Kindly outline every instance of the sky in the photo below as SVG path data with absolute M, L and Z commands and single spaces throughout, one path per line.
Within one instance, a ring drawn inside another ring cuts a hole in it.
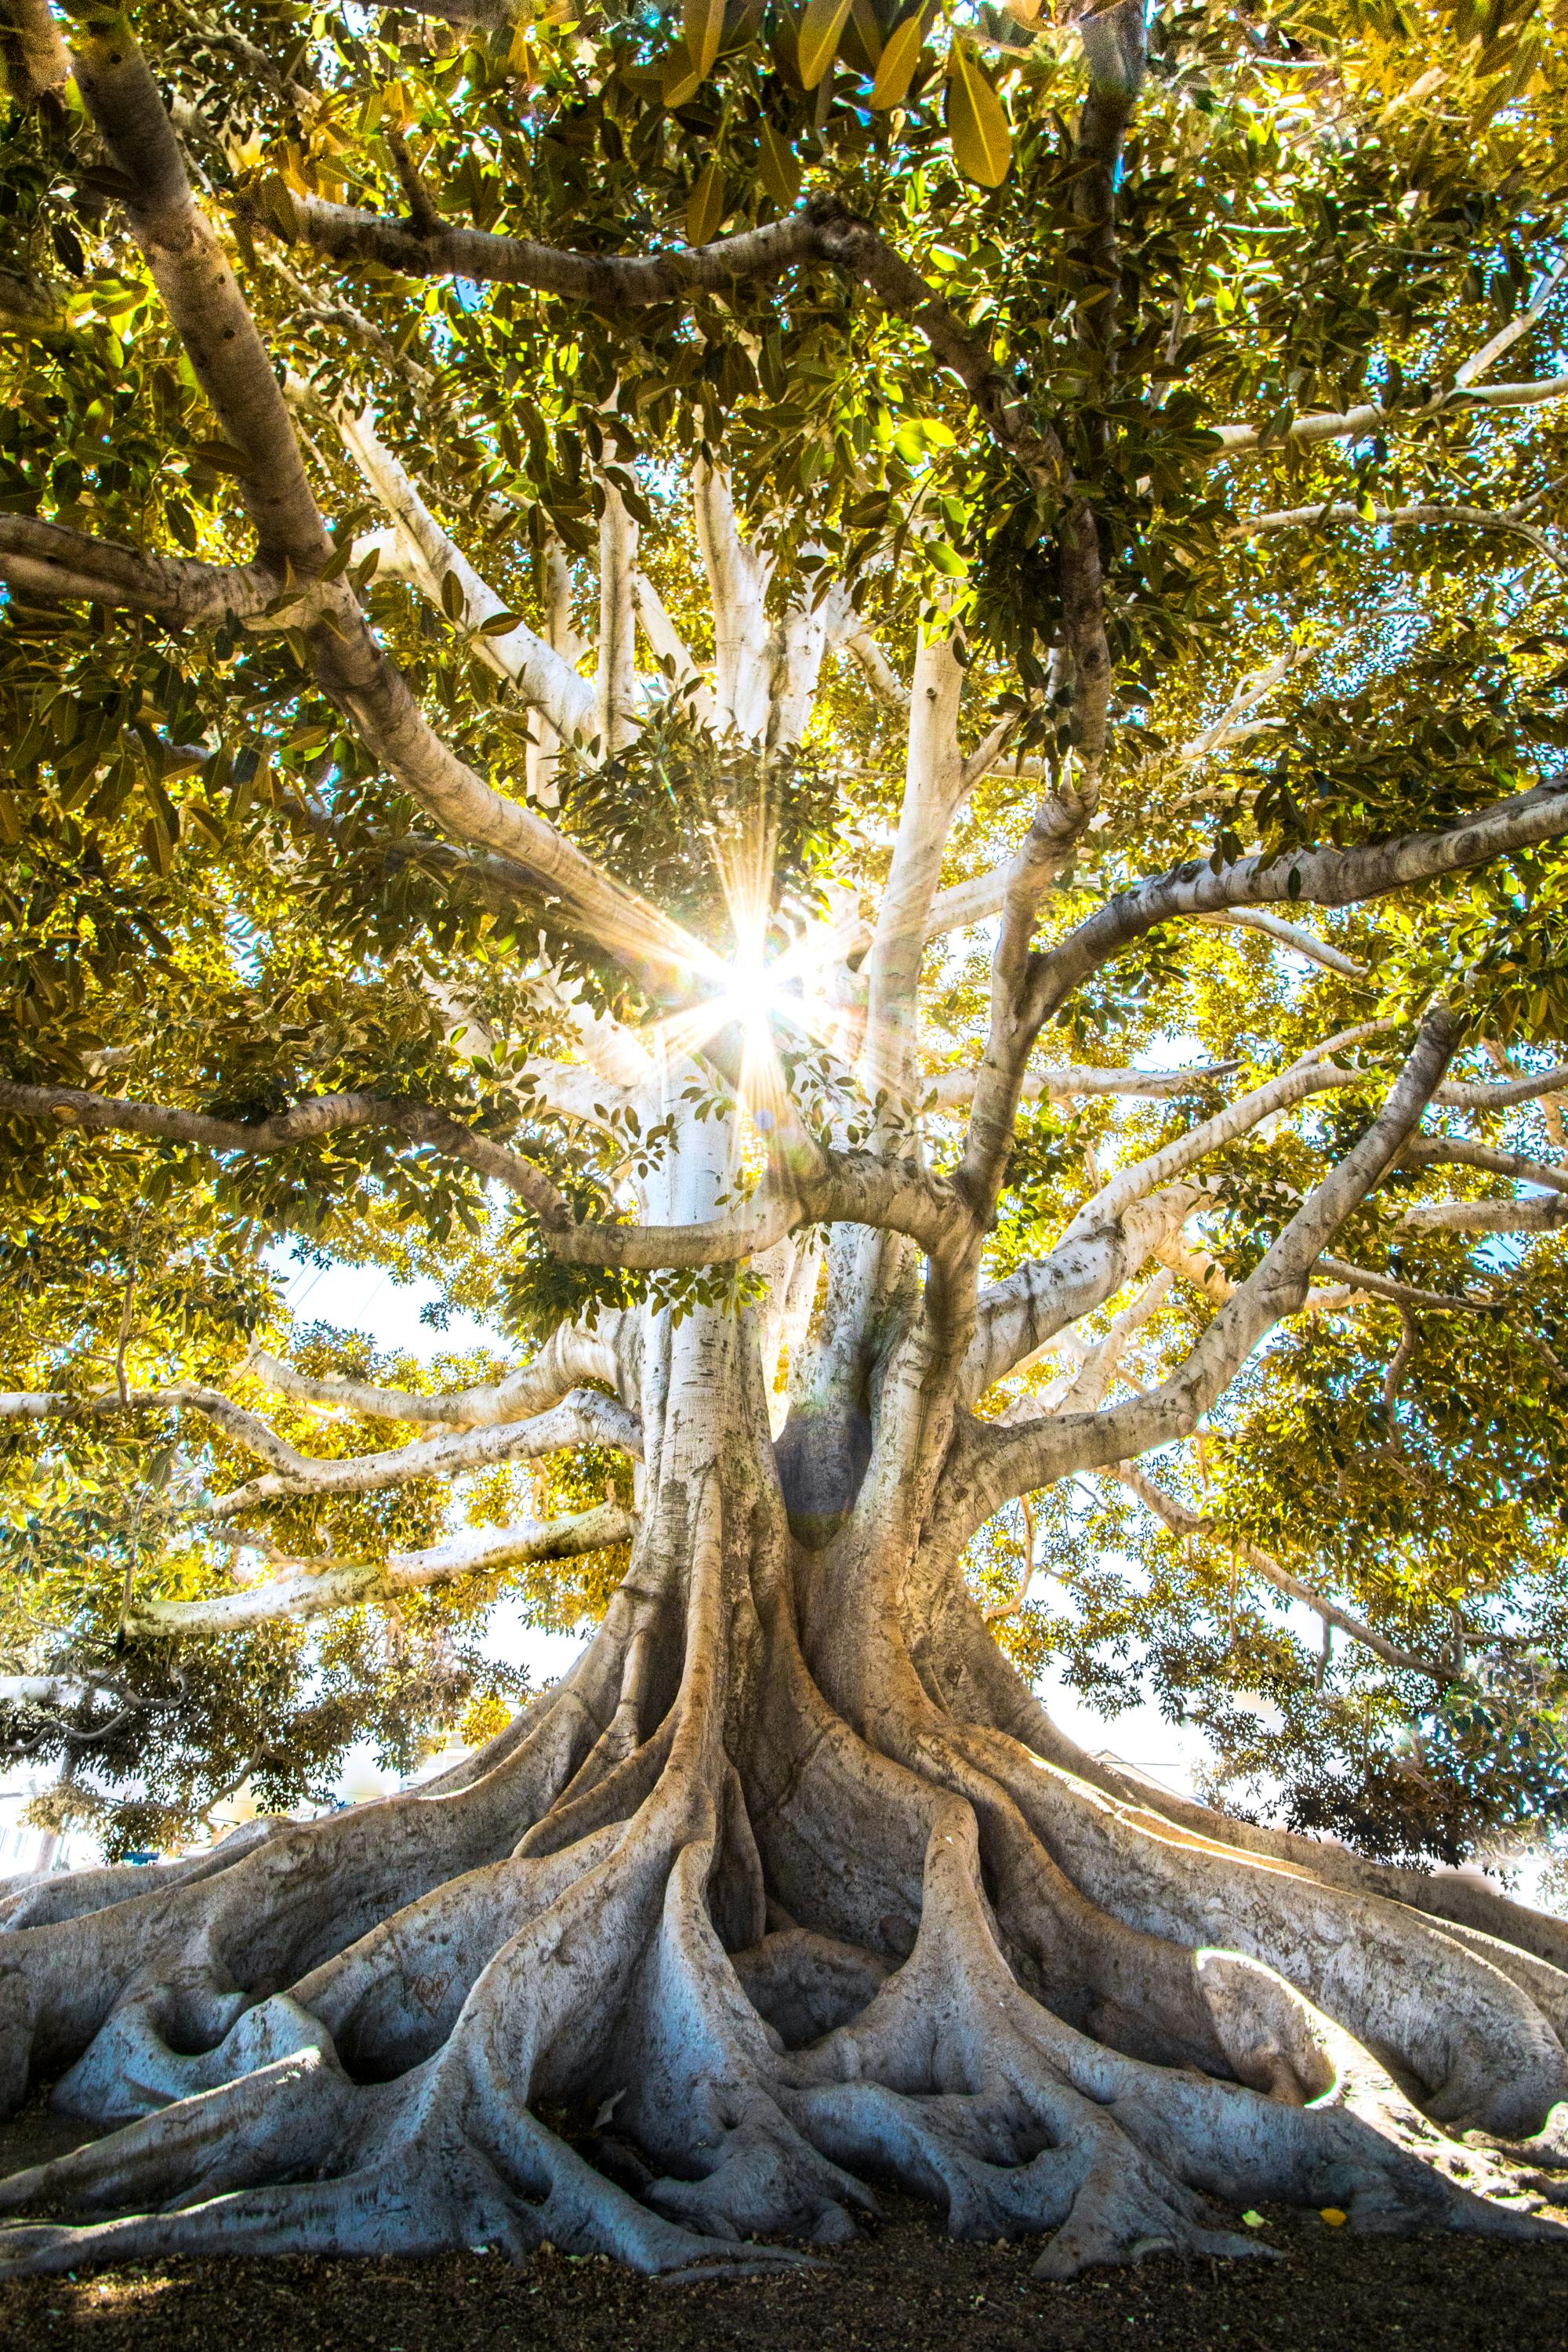
M 402 1286 L 379 1268 L 295 1264 L 282 1248 L 275 1255 L 284 1302 L 297 1317 L 367 1333 L 379 1348 L 403 1349 L 424 1360 L 469 1346 L 498 1349 L 496 1335 L 468 1317 L 454 1312 L 438 1333 L 420 1320 L 420 1309 L 437 1297 L 435 1286 L 422 1279 Z M 1109 1723 L 1087 1708 L 1058 1671 L 1052 1669 L 1037 1688 L 1058 1728 L 1091 1754 L 1111 1755 L 1179 1794 L 1189 1795 L 1210 1750 L 1195 1727 L 1168 1723 L 1152 1706 L 1129 1709 Z M 577 1637 L 545 1633 L 522 1622 L 520 1608 L 502 1598 L 493 1612 L 486 1646 L 497 1659 L 526 1666 L 534 1687 L 562 1675 L 583 1647 Z M 0 1877 L 37 1866 L 37 1834 L 22 1828 L 20 1814 L 35 1786 L 25 1769 L 0 1777 Z M 355 1803 L 396 1789 L 399 1777 L 378 1767 L 373 1748 L 363 1743 L 348 1750 L 335 1790 L 340 1800 Z M 82 1867 L 100 1858 L 93 1841 L 77 1836 L 65 1842 L 60 1858 L 70 1867 Z M 1525 1865 L 1517 1888 L 1523 1900 L 1539 1899 L 1538 1871 Z M 249 1818 L 243 1796 L 217 1817 Z M 439 1769 L 438 1759 L 422 1769 Z
M 281 1252 L 275 1262 L 285 1275 L 284 1301 L 297 1316 L 367 1332 L 380 1348 L 403 1349 L 424 1360 L 469 1346 L 503 1349 L 493 1332 L 468 1318 L 455 1313 L 439 1334 L 419 1321 L 421 1308 L 437 1297 L 434 1285 L 422 1281 L 400 1286 L 378 1268 L 292 1266 Z M 1191 1793 L 1194 1771 L 1208 1754 L 1205 1741 L 1194 1728 L 1169 1725 L 1153 1707 L 1139 1707 L 1117 1717 L 1113 1728 L 1087 1709 L 1058 1675 L 1050 1675 L 1040 1689 L 1059 1728 L 1092 1753 L 1111 1749 L 1120 1759 L 1184 1793 Z M 502 1600 L 493 1614 L 488 1647 L 500 1660 L 525 1664 L 535 1685 L 562 1675 L 583 1646 L 574 1637 L 546 1633 L 521 1622 L 518 1610 Z M 369 1749 L 355 1749 L 346 1760 L 340 1793 L 357 1800 L 395 1786 L 395 1775 L 378 1772 Z

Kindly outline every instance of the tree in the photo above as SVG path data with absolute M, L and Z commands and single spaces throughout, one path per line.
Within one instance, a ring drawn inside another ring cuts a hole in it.
M 578 20 L 475 0 L 354 21 L 281 5 L 74 17 L 6 0 L 14 250 L 5 513 L 15 1028 L 5 1113 L 12 1263 L 13 1724 L 104 1798 L 154 1758 L 165 1820 L 201 1811 L 203 1738 L 285 1801 L 368 1716 L 413 1738 L 475 1689 L 484 1605 L 521 1570 L 603 1622 L 578 1665 L 440 1779 L 382 1803 L 255 1825 L 182 1860 L 24 1884 L 8 1898 L 6 2081 L 124 2129 L 5 2186 L 10 2225 L 3 2258 L 34 2269 L 200 2247 L 572 2246 L 656 2269 L 792 2258 L 738 2239 L 841 2238 L 880 2174 L 931 2194 L 960 2233 L 1047 2232 L 1045 2275 L 1164 2247 L 1254 2251 L 1226 2212 L 1268 2199 L 1344 2207 L 1358 2225 L 1534 2231 L 1567 2159 L 1568 1929 L 1420 1860 L 1559 1801 L 1563 1580 L 1564 861 L 1561 295 L 1561 47 L 1520 13 L 1356 7 L 963 18 L 942 33 L 863 5 Z M 1359 1827 L 1374 1855 L 1173 1798 L 1059 1736 L 995 1634 L 1028 1663 L 1054 1639 L 1103 1687 L 1135 1635 L 1173 1702 L 1276 1691 L 1297 1823 Z M 267 1247 L 285 1234 L 331 1258 L 424 1269 L 534 1350 L 429 1379 L 280 1315 Z M 1055 1621 L 1017 1590 L 1013 1513 L 1028 1507 L 1030 1559 L 1079 1595 Z M 1152 1580 L 1085 1562 L 1125 1489 Z M 1278 1601 L 1323 1625 L 1313 1663 Z

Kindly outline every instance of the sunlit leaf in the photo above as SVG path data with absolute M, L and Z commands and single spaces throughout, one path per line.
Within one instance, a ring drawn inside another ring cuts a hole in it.
M 1012 156 L 1012 137 L 1007 117 L 996 90 L 966 43 L 955 38 L 949 53 L 945 113 L 955 162 L 963 175 L 983 186 L 998 187 L 1007 174 Z
M 692 187 L 686 209 L 687 243 L 694 247 L 709 244 L 718 233 L 725 209 L 725 192 L 722 170 L 715 159 L 706 165 Z
M 685 42 L 693 66 L 700 78 L 705 77 L 710 69 L 719 53 L 724 29 L 725 0 L 685 0 L 684 12 Z
M 843 27 L 849 13 L 850 0 L 808 0 L 799 33 L 799 70 L 802 82 L 807 89 L 816 87 L 829 69 L 835 58 Z
M 763 187 L 782 211 L 792 211 L 798 196 L 802 176 L 801 164 L 793 149 L 765 116 L 761 126 L 759 140 L 759 173 Z
M 889 110 L 903 104 L 922 54 L 925 41 L 925 16 L 922 9 L 897 25 L 883 47 L 870 96 L 869 104 L 878 110 Z

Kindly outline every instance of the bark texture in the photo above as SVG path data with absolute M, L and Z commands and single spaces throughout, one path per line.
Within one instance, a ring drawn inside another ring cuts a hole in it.
M 1259 2200 L 1343 2207 L 1358 2228 L 1540 2231 L 1568 2166 L 1568 1929 L 1485 1893 L 1219 1820 L 1092 1764 L 1056 1734 L 1001 1656 L 959 1580 L 847 1506 L 855 1468 L 820 1414 L 807 1444 L 773 1443 L 756 1327 L 709 1309 L 646 1334 L 642 1404 L 661 1420 L 631 1572 L 576 1669 L 444 1781 L 309 1822 L 258 1822 L 195 1861 L 29 1881 L 6 1892 L 0 1996 L 5 2088 L 13 2104 L 37 2080 L 108 2136 L 5 2184 L 0 2263 L 33 2271 L 218 2248 L 410 2252 L 477 2242 L 606 2252 L 650 2273 L 801 2259 L 776 2242 L 837 2242 L 889 2179 L 932 2198 L 960 2236 L 1042 2236 L 1045 2276 L 1166 2248 L 1254 2254 L 1237 2212 Z
M 607 951 L 695 1031 L 636 1034 L 559 994 L 574 1058 L 531 1075 L 539 1110 L 678 1133 L 623 1223 L 580 1223 L 534 1160 L 434 1107 L 340 1092 L 248 1123 L 78 1087 L 0 1083 L 7 1118 L 237 1157 L 372 1127 L 456 1160 L 524 1200 L 563 1261 L 668 1272 L 751 1265 L 747 1306 L 630 1309 L 487 1390 L 419 1400 L 247 1362 L 294 1400 L 430 1425 L 393 1454 L 309 1457 L 216 1388 L 5 1392 L 0 1420 L 175 1408 L 199 1414 L 266 1465 L 209 1513 L 233 1526 L 283 1496 L 381 1489 L 593 1440 L 639 1459 L 631 1569 L 575 1670 L 444 1780 L 312 1822 L 258 1822 L 194 1859 L 24 1881 L 0 1891 L 0 2095 L 14 2106 L 39 2084 L 105 2136 L 1 2186 L 0 2273 L 218 2249 L 415 2252 L 479 2242 L 605 2252 L 651 2273 L 777 2263 L 843 2237 L 889 2179 L 931 2198 L 958 2235 L 1040 2237 L 1047 2277 L 1161 2249 L 1258 2254 L 1237 2215 L 1262 2200 L 1344 2209 L 1354 2227 L 1537 2233 L 1568 2199 L 1568 1929 L 1468 1882 L 1383 1868 L 1173 1800 L 1071 1748 L 999 1654 L 962 1574 L 967 1540 L 1011 1500 L 1183 1441 L 1283 1318 L 1360 1297 L 1432 1298 L 1328 1255 L 1347 1219 L 1400 1165 L 1452 1165 L 1548 1188 L 1545 1200 L 1423 1201 L 1405 1225 L 1534 1234 L 1563 1223 L 1566 1178 L 1531 1157 L 1415 1133 L 1431 1105 L 1482 1115 L 1561 1086 L 1561 1070 L 1500 1085 L 1446 1085 L 1458 1024 L 1434 1002 L 1387 1098 L 1160 1383 L 1105 1404 L 1121 1350 L 1157 1291 L 1133 1298 L 1045 1398 L 986 1396 L 1140 1280 L 1209 1279 L 1184 1229 L 1204 1195 L 1198 1161 L 1320 1092 L 1374 1088 L 1384 1074 L 1332 1058 L 1388 1024 L 1343 1033 L 1090 1192 L 1046 1254 L 988 1283 L 985 1255 L 1025 1099 L 1179 1093 L 1197 1074 L 1030 1067 L 1046 1024 L 1121 951 L 1166 926 L 1239 921 L 1342 975 L 1361 967 L 1297 919 L 1472 870 L 1568 831 L 1560 779 L 1434 828 L 1353 845 L 1187 862 L 1121 890 L 1074 928 L 1037 944 L 1042 905 L 1095 822 L 1110 733 L 1110 656 L 1096 507 L 1021 387 L 879 232 L 833 201 L 690 251 L 616 257 L 300 199 L 299 242 L 322 260 L 525 285 L 614 314 L 826 264 L 916 331 L 1052 521 L 1063 618 L 1052 668 L 1074 711 L 1071 752 L 1044 763 L 1033 820 L 1005 868 L 941 888 L 949 828 L 1010 737 L 1009 717 L 963 756 L 961 646 L 932 635 L 905 687 L 838 590 L 781 612 L 717 463 L 696 468 L 692 534 L 712 597 L 714 657 L 696 708 L 756 747 L 798 740 L 826 659 L 846 654 L 909 723 L 904 804 L 879 912 L 855 912 L 820 957 L 836 1052 L 862 1090 L 832 1107 L 826 1143 L 775 1085 L 759 1187 L 739 1198 L 735 1120 L 689 1111 L 735 1062 L 727 966 L 441 740 L 339 571 L 279 379 L 129 31 L 80 26 L 75 76 L 167 312 L 233 449 L 256 557 L 221 568 L 110 545 L 30 516 L 0 518 L 0 576 L 30 596 L 300 632 L 317 680 L 376 761 L 441 830 L 440 862 Z M 631 510 L 604 476 L 595 677 L 581 669 L 565 558 L 549 553 L 548 635 L 504 627 L 483 656 L 539 715 L 530 787 L 549 808 L 563 746 L 623 747 L 638 723 L 637 629 L 685 684 L 699 674 L 637 561 Z M 321 1575 L 318 1560 L 214 1602 L 155 1604 L 138 1635 L 263 1622 L 608 1541 L 629 1525 L 613 1507 Z M 1082 257 L 1104 287 L 1079 337 L 1086 369 L 1114 373 L 1120 289 L 1111 196 L 1142 69 L 1142 16 L 1123 5 L 1095 17 L 1080 144 Z M 367 410 L 326 412 L 385 515 L 388 557 L 471 633 L 507 609 L 448 537 Z M 921 1067 L 918 982 L 931 938 L 998 916 L 984 1052 L 972 1072 Z M 18 94 L 54 88 L 61 56 L 38 0 L 3 0 Z M 1408 423 L 1468 396 L 1499 408 L 1562 397 L 1562 379 L 1443 390 Z M 1245 732 L 1287 662 L 1257 680 L 1180 761 Z M 952 1174 L 934 1173 L 922 1123 L 970 1106 Z M 1289 425 L 1305 444 L 1382 427 L 1371 406 Z M 1223 429 L 1213 460 L 1258 450 L 1261 426 Z

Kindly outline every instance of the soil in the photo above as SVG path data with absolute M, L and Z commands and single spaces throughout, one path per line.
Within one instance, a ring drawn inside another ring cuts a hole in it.
M 541 2253 L 519 2268 L 497 2252 L 410 2261 L 289 2257 L 153 2263 L 101 2274 L 21 2281 L 0 2285 L 0 2348 L 19 2352 L 79 2341 L 95 2352 L 497 2352 L 517 2345 L 549 2352 L 865 2352 L 936 2347 L 942 2352 L 1101 2352 L 1132 2344 L 1176 2352 L 1364 2352 L 1367 2346 L 1421 2347 L 1423 2352 L 1560 2352 L 1568 2342 L 1568 2231 L 1562 2247 L 1464 2239 L 1362 2237 L 1309 2216 L 1268 2214 L 1257 2235 L 1283 2257 L 1252 2263 L 1159 2258 L 1060 2285 L 1031 2278 L 1036 2245 L 959 2245 L 942 2236 L 930 2208 L 888 2197 L 882 2220 L 806 2273 L 710 2284 L 661 2287 L 599 2259 Z

